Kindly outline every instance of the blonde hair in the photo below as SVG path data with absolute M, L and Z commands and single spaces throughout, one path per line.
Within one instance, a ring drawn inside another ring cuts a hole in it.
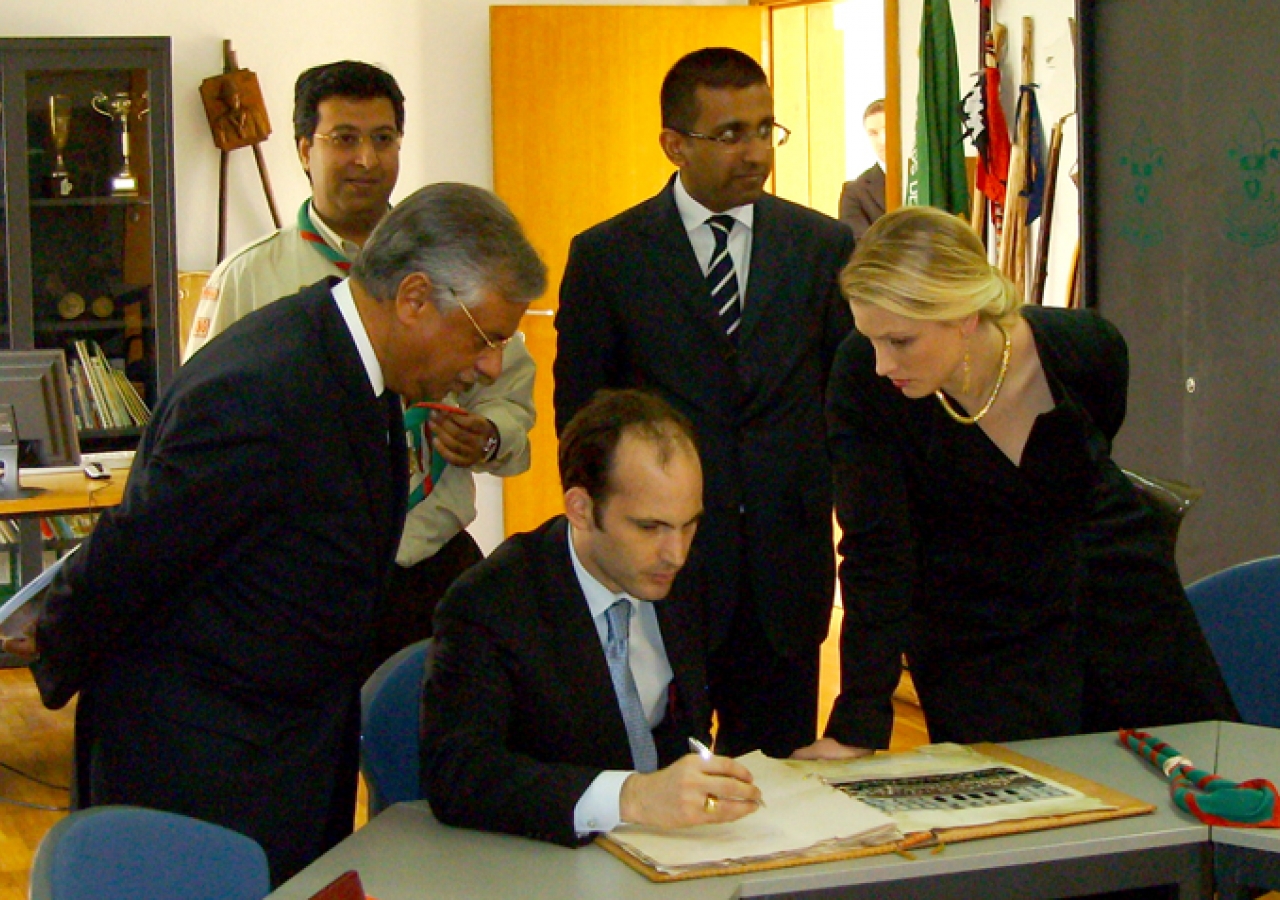
M 925 206 L 906 206 L 880 217 L 858 243 L 854 255 L 840 275 L 841 290 L 849 303 L 872 305 L 913 320 L 954 321 L 975 313 L 999 324 L 1012 324 L 1023 301 L 1015 285 L 988 261 L 985 248 L 973 230 L 961 219 L 942 210 Z

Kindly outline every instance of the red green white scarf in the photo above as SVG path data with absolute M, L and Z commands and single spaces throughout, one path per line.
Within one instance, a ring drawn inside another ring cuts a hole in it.
M 299 209 L 297 223 L 301 237 L 326 259 L 333 263 L 344 273 L 348 273 L 353 263 L 341 252 L 333 248 L 315 228 L 310 215 L 311 198 L 307 198 Z

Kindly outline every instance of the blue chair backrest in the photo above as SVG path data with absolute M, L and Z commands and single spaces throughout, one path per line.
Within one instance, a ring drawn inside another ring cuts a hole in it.
M 1280 555 L 1240 564 L 1208 576 L 1187 587 L 1187 594 L 1242 717 L 1246 723 L 1280 728 Z
M 29 900 L 231 900 L 262 900 L 270 891 L 269 867 L 264 851 L 256 841 L 227 828 L 173 813 L 127 806 L 101 806 L 78 811 L 57 822 L 40 843 L 33 863 Z
M 422 687 L 429 673 L 432 641 L 428 638 L 403 649 L 381 664 L 363 685 L 361 698 L 362 712 L 361 766 L 369 792 L 368 815 L 372 817 L 394 803 L 422 799 L 419 785 L 420 707 Z

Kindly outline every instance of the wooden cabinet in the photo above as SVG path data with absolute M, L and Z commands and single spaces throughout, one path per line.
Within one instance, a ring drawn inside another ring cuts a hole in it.
M 0 237 L 5 249 L 0 265 L 0 347 L 11 349 L 65 349 L 69 365 L 78 362 L 77 342 L 95 343 L 112 366 L 122 370 L 146 404 L 151 407 L 176 370 L 176 273 L 174 238 L 170 47 L 168 38 L 0 38 L 0 132 L 2 136 L 3 196 L 0 206 Z M 141 428 L 85 418 L 79 422 L 82 450 L 132 447 Z

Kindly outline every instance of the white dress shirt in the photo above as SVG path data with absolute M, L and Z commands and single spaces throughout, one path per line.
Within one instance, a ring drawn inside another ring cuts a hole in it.
M 715 214 L 689 195 L 682 182 L 681 177 L 676 176 L 673 192 L 676 206 L 704 276 L 709 270 L 716 240 L 707 220 Z M 754 220 L 754 207 L 752 203 L 727 210 L 724 214 L 734 218 L 736 223 L 729 236 L 728 247 L 738 281 L 740 302 L 745 309 L 751 258 L 751 249 Z
M 629 633 L 628 660 L 650 728 L 657 727 L 665 717 L 668 690 L 673 674 L 665 649 L 653 604 L 610 591 L 583 566 L 577 554 L 570 527 L 568 540 L 573 568 L 586 599 L 603 649 L 607 641 L 607 611 L 618 599 L 627 599 L 632 605 Z M 634 770 L 607 770 L 600 773 L 579 799 L 574 810 L 574 828 L 581 834 L 610 831 L 621 823 L 620 798 L 622 785 Z
M 375 397 L 381 397 L 385 389 L 384 375 L 370 339 L 360 316 L 348 281 L 344 280 L 333 287 L 331 293 L 352 336 L 359 354 L 364 365 Z

